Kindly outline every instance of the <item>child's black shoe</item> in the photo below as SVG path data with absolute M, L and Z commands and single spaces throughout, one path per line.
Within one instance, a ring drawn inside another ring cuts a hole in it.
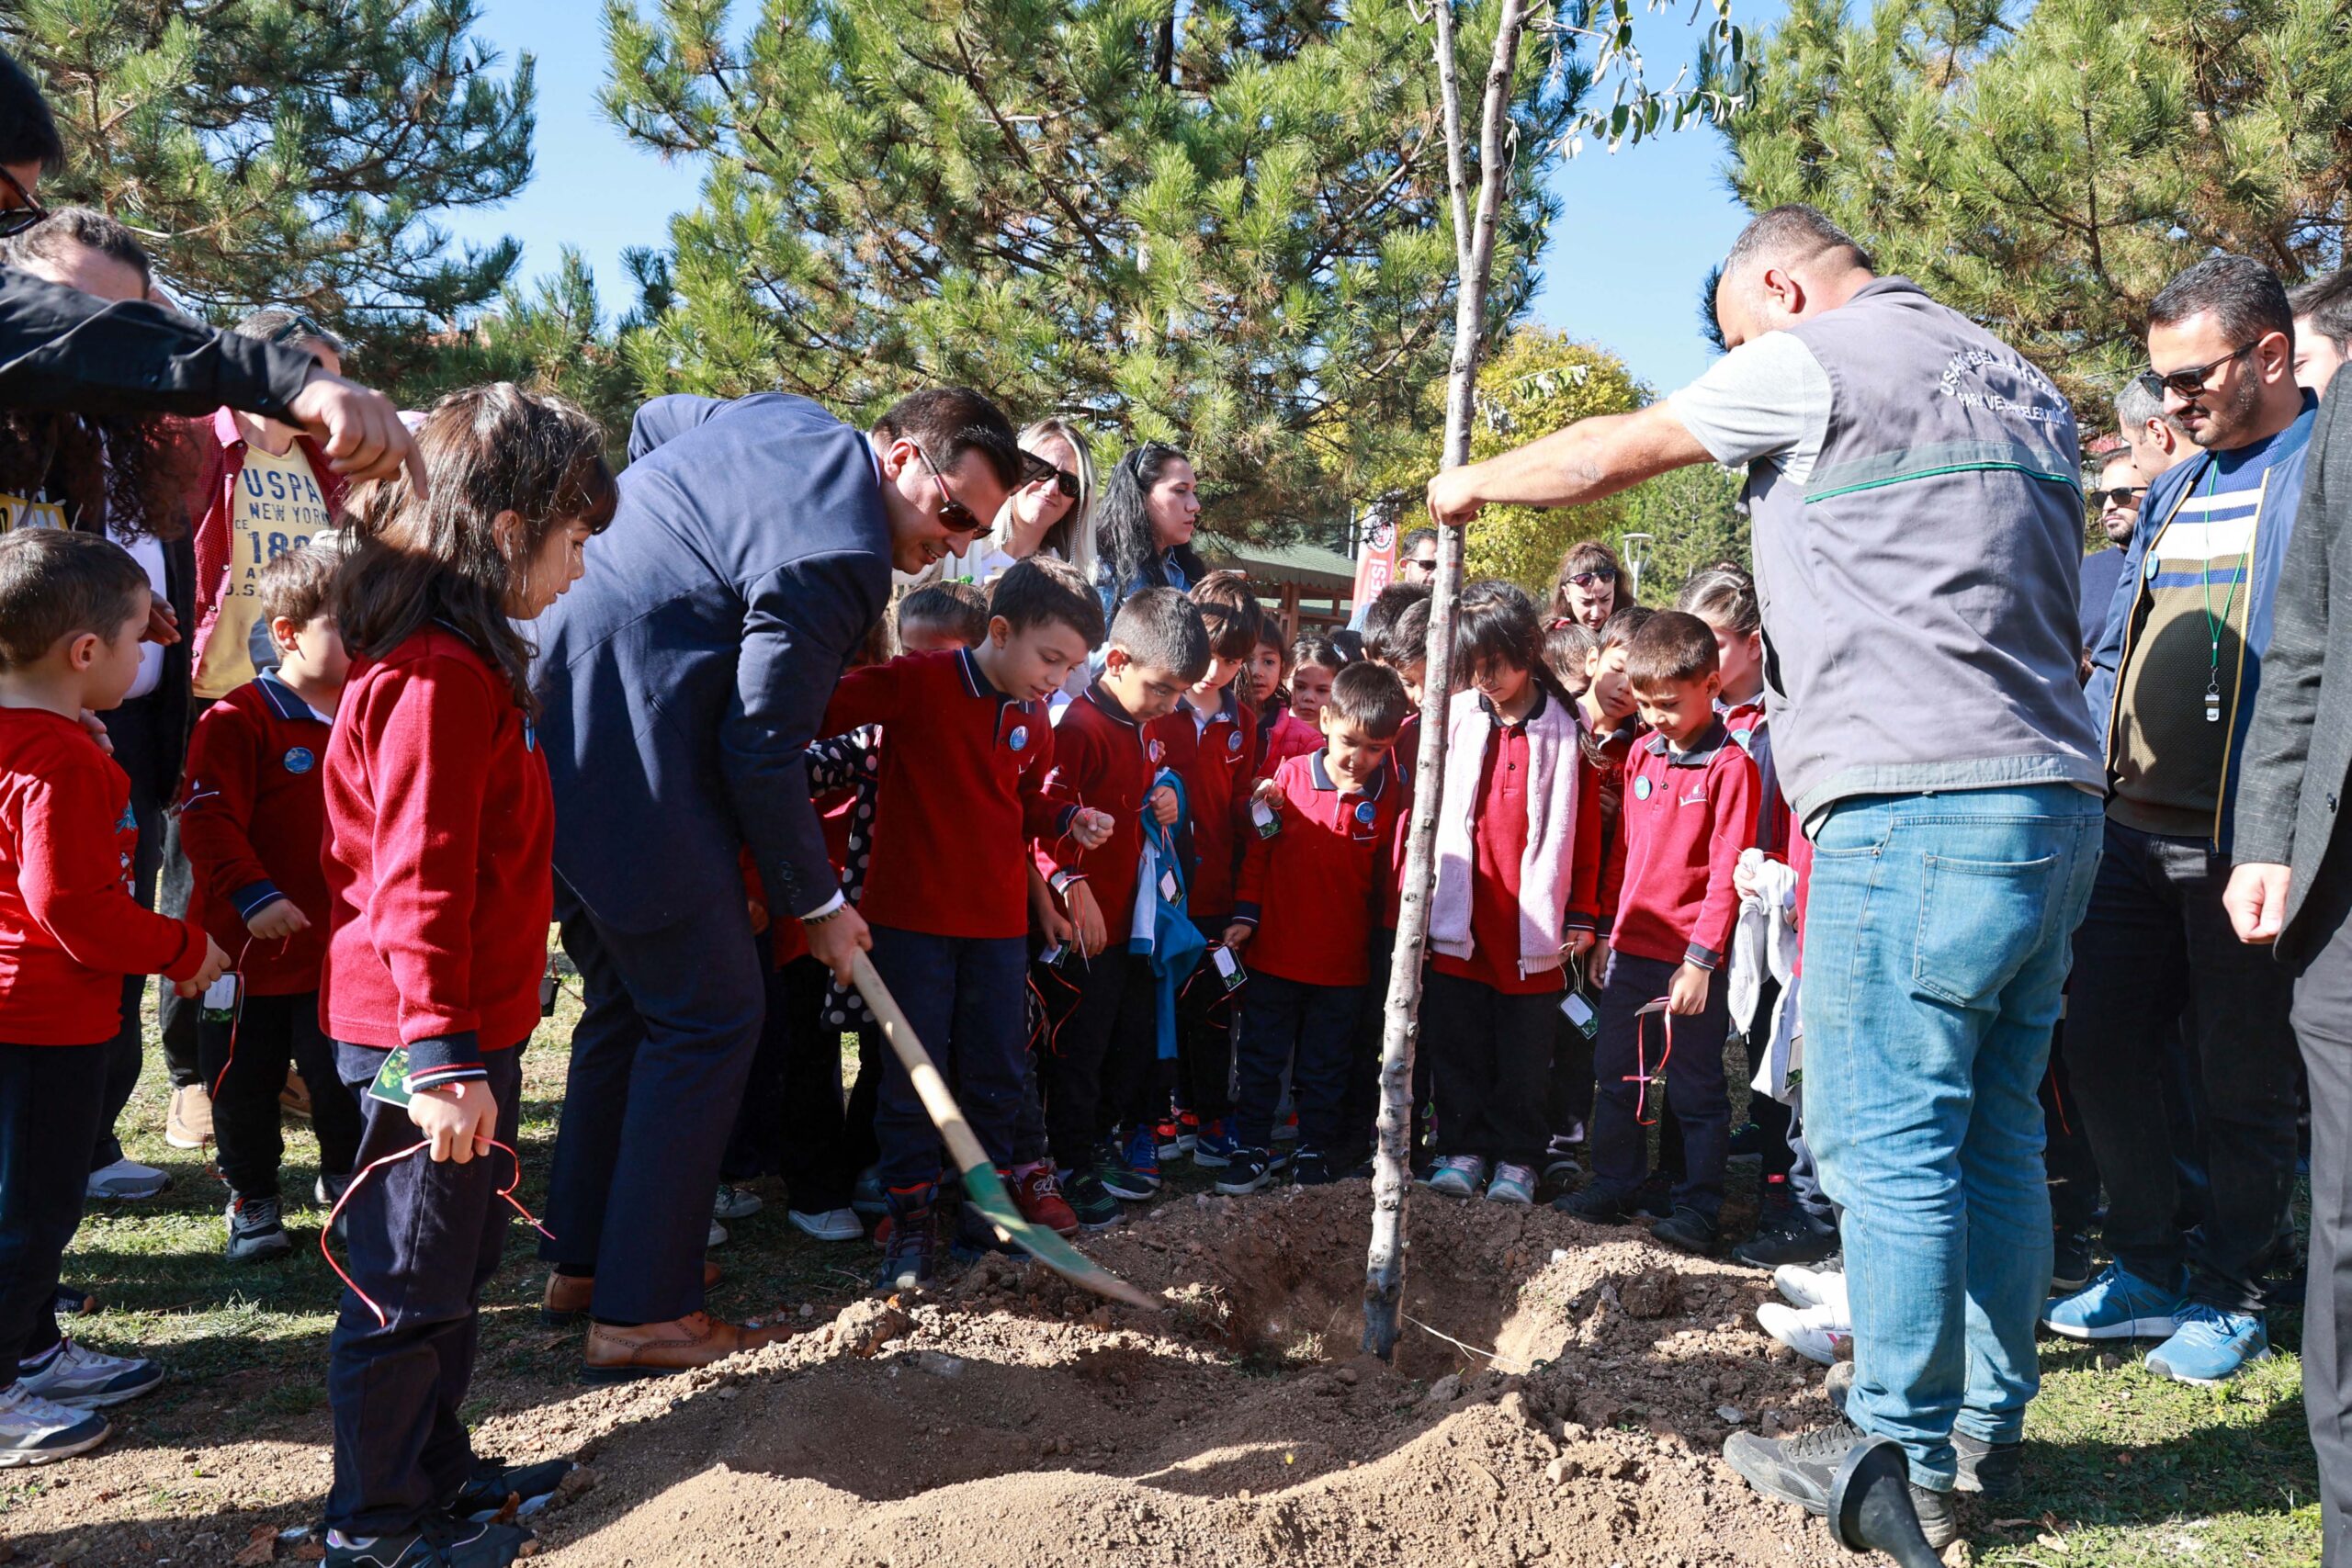
M 1215 1185 L 1215 1190 L 1224 1195 L 1244 1195 L 1259 1191 L 1268 1185 L 1273 1174 L 1271 1157 L 1265 1149 L 1244 1146 L 1235 1151 L 1227 1166 Z
M 1579 1190 L 1555 1198 L 1553 1205 L 1555 1210 L 1592 1224 L 1619 1224 L 1626 1223 L 1630 1216 L 1623 1195 L 1597 1179 Z
M 1702 1256 L 1710 1255 L 1717 1243 L 1717 1228 L 1713 1221 L 1693 1207 L 1681 1204 L 1670 1217 L 1657 1224 L 1652 1233 L 1655 1239 L 1679 1250 Z
M 466 1483 L 449 1510 L 454 1516 L 469 1520 L 488 1519 L 503 1510 L 510 1499 L 523 1505 L 555 1492 L 566 1475 L 574 1468 L 571 1461 L 558 1460 L 512 1467 L 496 1455 L 477 1455 Z
M 1318 1150 L 1301 1147 L 1293 1156 L 1290 1168 L 1290 1176 L 1293 1186 L 1314 1187 L 1329 1184 L 1339 1179 L 1338 1174 L 1331 1169 L 1326 1156 Z
M 347 1543 L 331 1533 L 324 1561 L 331 1568 L 506 1568 L 523 1554 L 523 1548 L 536 1538 L 523 1527 L 448 1519 L 431 1521 L 417 1531 L 369 1539 L 364 1545 Z

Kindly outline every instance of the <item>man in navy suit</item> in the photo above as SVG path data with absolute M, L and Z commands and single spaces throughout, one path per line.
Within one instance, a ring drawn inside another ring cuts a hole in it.
M 752 851 L 771 908 L 803 919 L 812 953 L 846 978 L 853 953 L 870 945 L 864 920 L 842 902 L 808 795 L 804 755 L 846 662 L 887 608 L 892 568 L 910 573 L 964 547 L 994 518 L 1021 468 L 1012 427 L 985 397 L 965 389 L 933 389 L 902 400 L 865 435 L 803 398 L 764 393 L 727 402 L 679 395 L 652 400 L 636 415 L 618 512 L 580 581 L 538 622 L 540 726 L 557 804 L 557 916 L 584 987 L 548 1200 L 549 1314 L 592 1317 L 585 1355 L 591 1377 L 627 1377 L 700 1366 L 763 1338 L 702 1312 L 711 1197 L 763 1020 L 763 982 L 739 868 L 741 847 Z

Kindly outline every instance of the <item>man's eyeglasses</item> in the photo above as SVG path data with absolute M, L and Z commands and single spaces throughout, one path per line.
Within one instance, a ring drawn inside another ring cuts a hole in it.
M 2136 506 L 2145 491 L 2145 487 L 2122 486 L 2105 489 L 2097 489 L 2086 491 L 2086 498 L 2093 510 L 2103 510 L 2109 506 Z
M 1439 565 L 1435 556 L 1408 558 L 1402 564 L 1403 569 L 1427 572 L 1434 572 Z
M 2161 397 L 2167 389 L 2185 398 L 2192 398 L 2205 390 L 2211 377 L 2224 366 L 2251 353 L 2262 340 L 2258 338 L 2243 345 L 2230 354 L 2206 364 L 2167 373 L 2159 373 L 2150 368 L 2137 378 L 2141 387 L 2153 396 Z
M 1568 575 L 1566 581 L 1579 587 L 1589 588 L 1604 585 L 1613 585 L 1617 578 L 1617 572 L 1612 568 L 1601 567 Z
M 942 492 L 936 519 L 949 531 L 961 534 L 977 534 L 990 525 L 981 520 L 949 491 L 944 477 L 920 446 L 914 447 Z
M 1074 502 L 1080 498 L 1081 489 L 1079 476 L 1050 463 L 1037 456 L 1024 450 L 1020 453 L 1023 462 L 1022 487 L 1052 480 L 1060 493 Z
M 4 167 L 0 167 L 0 181 L 4 181 L 19 205 L 0 214 L 0 238 L 12 237 L 28 230 L 46 219 L 50 214 L 19 181 Z

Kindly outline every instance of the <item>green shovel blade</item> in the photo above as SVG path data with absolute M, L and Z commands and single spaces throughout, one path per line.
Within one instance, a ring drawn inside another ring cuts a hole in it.
M 1023 1218 L 994 1167 L 984 1163 L 965 1168 L 961 1173 L 966 1198 L 995 1229 L 1001 1240 L 1018 1247 L 1064 1278 L 1106 1299 L 1148 1311 L 1162 1304 L 1098 1264 L 1057 1234 Z

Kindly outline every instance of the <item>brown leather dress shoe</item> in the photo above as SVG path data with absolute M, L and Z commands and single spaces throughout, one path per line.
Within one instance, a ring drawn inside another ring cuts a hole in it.
M 592 1304 L 594 1278 L 567 1276 L 551 1271 L 545 1290 L 540 1315 L 542 1323 L 548 1326 L 560 1327 L 571 1325 L 587 1318 Z M 703 1283 L 706 1291 L 714 1288 L 722 1277 L 722 1271 L 715 1263 L 706 1260 L 703 1269 Z
M 626 1327 L 592 1323 L 585 1342 L 583 1381 L 604 1382 L 672 1374 L 707 1366 L 738 1352 L 755 1349 L 788 1337 L 785 1328 L 750 1328 L 713 1318 L 699 1311 L 675 1321 Z

